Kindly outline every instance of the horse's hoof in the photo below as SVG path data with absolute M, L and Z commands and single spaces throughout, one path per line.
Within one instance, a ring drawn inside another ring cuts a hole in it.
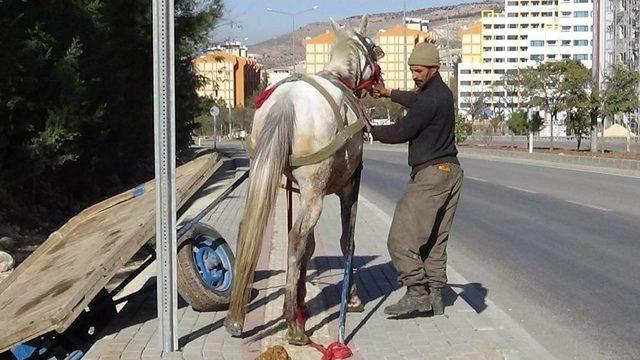
M 299 346 L 303 346 L 309 344 L 310 340 L 308 336 L 305 334 L 301 335 L 303 336 L 288 336 L 288 343 L 291 345 Z
M 242 334 L 243 328 L 242 330 L 242 325 L 238 323 L 232 323 L 225 320 L 224 324 L 227 332 L 232 336 L 235 337 L 240 337 Z
M 363 304 L 360 302 L 356 304 L 348 304 L 347 307 L 347 312 L 352 312 L 357 313 L 364 312 L 365 309 L 364 304 Z

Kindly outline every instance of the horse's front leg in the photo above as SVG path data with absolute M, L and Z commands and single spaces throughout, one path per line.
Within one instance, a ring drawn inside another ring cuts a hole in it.
M 359 190 L 361 170 L 361 165 L 355 172 L 349 182 L 336 194 L 339 196 L 341 205 L 341 213 L 342 233 L 340 241 L 342 252 L 345 257 L 349 254 L 349 246 L 352 242 L 353 246 L 352 252 L 355 247 L 354 233 L 357 213 L 357 203 Z M 347 306 L 347 311 L 352 312 L 364 312 L 364 305 L 357 293 L 357 289 L 353 275 L 353 270 L 349 269 L 350 271 L 349 298 Z
M 306 274 L 306 265 L 302 268 L 301 263 L 306 258 L 305 254 L 309 248 L 307 241 L 320 216 L 322 208 L 323 198 L 322 193 L 318 192 L 314 192 L 310 194 L 301 189 L 301 212 L 294 226 L 289 234 L 287 279 L 285 292 L 284 315 L 287 322 L 288 328 L 287 338 L 289 343 L 295 345 L 304 345 L 309 343 L 309 339 L 305 332 L 305 326 L 303 316 L 298 316 L 298 312 L 304 310 L 300 307 L 305 302 L 299 302 L 300 296 L 305 294 L 299 294 L 299 281 L 304 275 L 300 271 L 304 268 Z

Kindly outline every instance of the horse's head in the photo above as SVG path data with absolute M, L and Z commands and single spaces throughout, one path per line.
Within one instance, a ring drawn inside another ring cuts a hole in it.
M 356 29 L 348 21 L 346 28 L 342 28 L 331 18 L 333 31 L 337 39 L 332 52 L 330 65 L 333 65 L 333 72 L 337 70 L 339 79 L 357 95 L 359 96 L 363 89 L 370 92 L 377 83 L 382 82 L 381 70 L 378 64 L 378 60 L 384 56 L 382 49 L 370 38 L 366 36 L 366 29 L 368 22 L 368 15 L 364 14 L 359 25 Z

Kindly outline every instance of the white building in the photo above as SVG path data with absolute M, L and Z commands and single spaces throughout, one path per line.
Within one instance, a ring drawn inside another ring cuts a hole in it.
M 469 29 L 459 30 L 462 37 L 462 60 L 458 65 L 458 107 L 462 113 L 468 111 L 472 104 L 480 100 L 491 110 L 507 107 L 514 108 L 519 101 L 518 94 L 512 87 L 504 86 L 504 75 L 510 70 L 536 65 L 544 61 L 555 61 L 569 59 L 579 60 L 590 69 L 592 64 L 593 14 L 593 0 L 505 0 L 505 9 L 501 14 L 491 10 L 483 11 L 481 21 Z M 563 135 L 563 129 L 554 125 L 554 135 Z M 540 135 L 548 135 L 548 125 Z

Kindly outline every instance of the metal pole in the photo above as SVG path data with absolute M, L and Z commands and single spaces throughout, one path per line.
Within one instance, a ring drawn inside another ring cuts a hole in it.
M 232 112 L 231 107 L 230 105 L 228 110 L 229 114 L 229 132 L 228 134 L 230 140 L 232 136 Z
M 214 150 L 217 150 L 217 116 L 214 116 Z
M 403 35 L 404 53 L 404 66 L 403 64 L 404 72 L 403 78 L 404 80 L 404 90 L 408 90 L 408 82 L 407 75 L 408 71 L 407 66 L 408 66 L 407 61 L 408 63 L 407 54 L 407 30 L 405 20 L 406 22 L 406 0 L 403 0 L 403 16 L 402 21 L 403 31 L 404 37 Z
M 295 61 L 294 50 L 294 46 L 295 22 L 295 14 L 291 14 L 292 18 L 292 25 L 291 40 L 291 44 L 292 64 L 292 71 L 295 72 Z
M 600 25 L 601 21 L 600 12 L 600 0 L 593 0 L 593 20 L 594 24 L 593 29 L 593 40 L 592 51 L 593 55 L 592 64 L 592 72 L 594 87 L 593 91 L 600 91 L 600 68 L 601 64 L 600 51 L 601 44 L 600 33 Z M 597 139 L 598 141 L 597 130 L 598 120 L 599 116 L 596 116 L 595 123 L 591 122 L 591 131 L 590 138 L 591 142 L 590 147 L 590 152 L 597 152 Z
M 157 295 L 158 331 L 164 352 L 175 352 L 178 346 L 177 321 L 176 242 L 175 160 L 175 86 L 174 51 L 174 0 L 153 0 L 153 47 L 154 93 L 155 172 L 156 182 L 156 211 Z

